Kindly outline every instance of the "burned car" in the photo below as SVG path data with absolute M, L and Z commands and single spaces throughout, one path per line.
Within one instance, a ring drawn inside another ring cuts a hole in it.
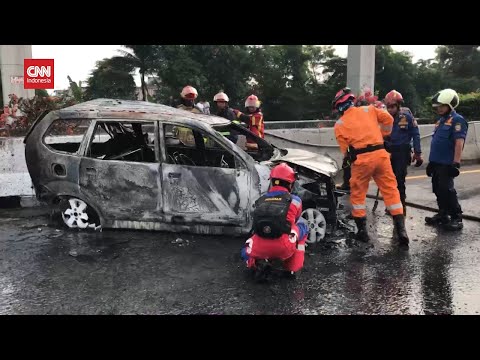
M 196 114 L 163 105 L 138 101 L 97 99 L 49 113 L 35 121 L 25 139 L 25 146 L 27 165 L 38 199 L 53 206 L 52 217 L 70 228 L 119 228 L 234 235 L 245 235 L 251 230 L 254 201 L 268 190 L 270 168 L 277 162 L 287 162 L 297 170 L 299 177 L 294 192 L 303 199 L 304 215 L 311 227 L 309 242 L 318 241 L 324 237 L 327 224 L 335 225 L 337 204 L 333 179 L 338 169 L 335 161 L 329 157 L 295 149 L 279 149 L 253 134 L 247 129 L 220 117 Z M 227 132 L 235 132 L 239 139 L 236 145 L 223 136 Z M 244 146 L 247 139 L 250 146 Z

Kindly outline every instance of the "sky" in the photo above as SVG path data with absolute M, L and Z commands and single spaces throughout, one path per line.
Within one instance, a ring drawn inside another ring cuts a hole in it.
M 54 82 L 55 90 L 67 89 L 69 85 L 67 77 L 69 75 L 75 82 L 87 80 L 97 61 L 120 54 L 118 50 L 122 49 L 121 45 L 32 45 L 32 52 L 33 58 L 42 59 L 54 59 Z M 397 51 L 409 51 L 413 56 L 414 62 L 420 59 L 429 59 L 435 57 L 435 50 L 438 45 L 392 45 L 392 48 Z M 334 45 L 337 53 L 340 56 L 347 57 L 348 45 Z M 140 80 L 138 74 L 135 78 L 138 87 L 140 85 Z

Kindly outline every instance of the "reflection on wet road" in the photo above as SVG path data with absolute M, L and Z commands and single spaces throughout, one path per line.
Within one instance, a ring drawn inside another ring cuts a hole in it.
M 296 280 L 275 277 L 267 284 L 257 284 L 251 281 L 239 257 L 239 249 L 244 240 L 240 239 L 164 233 L 122 231 L 110 231 L 82 233 L 57 229 L 45 226 L 48 220 L 44 209 L 0 210 L 0 314 L 290 314 L 479 314 L 480 308 L 479 223 L 466 221 L 462 233 L 448 233 L 423 225 L 423 219 L 427 212 L 409 208 L 407 226 L 412 243 L 409 250 L 400 249 L 391 242 L 392 227 L 391 219 L 384 215 L 380 205 L 375 217 L 369 219 L 373 240 L 370 246 L 347 241 L 342 236 L 331 238 L 329 243 L 307 247 L 306 267 Z

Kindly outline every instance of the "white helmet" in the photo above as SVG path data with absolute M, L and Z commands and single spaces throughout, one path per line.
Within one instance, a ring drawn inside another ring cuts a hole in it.
M 229 102 L 229 99 L 227 95 L 223 92 L 218 92 L 214 97 L 213 101 L 215 102 L 220 101 Z
M 451 109 L 452 110 L 456 108 L 459 104 L 459 97 L 456 91 L 452 89 L 445 89 L 436 93 L 432 99 L 432 105 L 433 107 L 437 107 L 443 104 L 444 105 L 448 105 Z
M 246 99 L 245 103 L 245 107 L 254 107 L 259 108 L 260 106 L 260 102 L 257 96 L 256 96 L 252 94 Z
M 198 94 L 197 90 L 194 87 L 190 86 L 186 86 L 182 89 L 181 96 L 183 98 L 190 99 L 192 100 L 197 98 Z

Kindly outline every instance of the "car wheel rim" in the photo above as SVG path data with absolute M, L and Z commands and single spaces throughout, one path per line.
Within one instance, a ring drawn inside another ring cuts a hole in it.
M 89 217 L 87 213 L 87 208 L 88 208 L 87 204 L 83 201 L 75 198 L 68 199 L 69 207 L 62 212 L 62 218 L 65 224 L 70 228 L 76 228 L 85 229 L 90 225 L 88 221 Z
M 306 242 L 310 244 L 315 243 L 321 241 L 325 237 L 326 231 L 326 221 L 324 216 L 319 210 L 310 208 L 303 211 L 301 215 L 307 222 L 309 230 L 309 233 L 307 237 Z

